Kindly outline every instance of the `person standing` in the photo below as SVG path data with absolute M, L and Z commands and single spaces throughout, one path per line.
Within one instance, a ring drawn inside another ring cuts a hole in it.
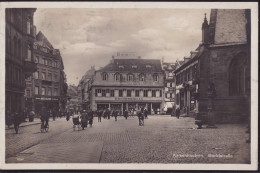
M 91 128 L 93 124 L 94 112 L 92 110 L 89 110 L 88 117 L 89 115 L 89 122 Z
M 139 126 L 143 126 L 144 124 L 144 108 L 141 108 L 141 111 L 137 111 L 137 115 L 139 120 Z
M 116 110 L 114 111 L 115 121 L 117 121 L 117 117 L 119 113 L 120 112 Z
M 12 123 L 12 119 L 11 115 L 10 110 L 7 110 L 6 113 L 6 124 L 8 127 L 9 129 L 10 127 L 10 126 Z
M 125 110 L 124 115 L 126 120 L 128 117 L 128 110 Z
M 81 116 L 81 126 L 84 131 L 84 128 L 87 127 L 88 121 L 88 113 L 85 111 L 87 110 L 83 110 Z
M 144 112 L 145 119 L 148 119 L 148 112 L 146 108 L 145 107 Z
M 180 111 L 179 106 L 176 110 L 176 116 L 179 120 L 180 115 Z
M 102 112 L 103 111 L 99 110 L 97 112 L 98 118 L 98 122 L 101 122 Z
M 21 119 L 24 117 L 20 117 L 20 116 L 18 112 L 15 112 L 13 118 L 14 127 L 16 134 L 18 134 L 19 126 L 21 122 Z
M 111 113 L 109 107 L 107 110 L 107 115 L 108 119 L 110 119 L 110 115 Z

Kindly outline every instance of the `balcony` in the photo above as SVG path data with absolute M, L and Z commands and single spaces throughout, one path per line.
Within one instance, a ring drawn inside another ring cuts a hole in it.
M 32 75 L 32 73 L 37 71 L 37 64 L 31 61 L 27 60 L 25 60 L 24 63 L 24 67 L 25 77 L 28 77 Z

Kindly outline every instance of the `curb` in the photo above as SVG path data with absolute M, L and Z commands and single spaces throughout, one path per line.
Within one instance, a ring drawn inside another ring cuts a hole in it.
M 24 127 L 34 125 L 41 124 L 41 122 L 36 122 L 38 123 L 29 124 L 19 125 L 19 127 Z M 5 130 L 10 130 L 15 128 L 13 127 L 9 127 L 11 128 L 5 128 Z

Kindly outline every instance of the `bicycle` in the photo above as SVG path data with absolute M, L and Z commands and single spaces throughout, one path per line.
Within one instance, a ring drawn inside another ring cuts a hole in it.
M 49 127 L 48 123 L 47 125 L 41 125 L 41 133 L 46 132 L 48 132 L 49 128 Z

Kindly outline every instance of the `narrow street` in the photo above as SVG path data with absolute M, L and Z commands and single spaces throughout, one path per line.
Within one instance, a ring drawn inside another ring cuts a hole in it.
M 21 127 L 19 134 L 15 134 L 13 129 L 6 130 L 6 163 L 248 163 L 249 159 L 249 144 L 245 143 L 248 135 L 245 133 L 246 129 L 246 125 L 236 124 L 219 124 L 217 129 L 196 129 L 193 118 L 187 117 L 180 117 L 180 119 L 166 115 L 161 116 L 150 116 L 145 120 L 145 126 L 138 126 L 138 121 L 137 117 L 130 117 L 126 120 L 120 116 L 116 122 L 113 117 L 109 120 L 104 118 L 100 124 L 95 117 L 93 126 L 86 129 L 73 131 L 72 124 L 72 120 L 68 121 L 64 118 L 57 118 L 56 121 L 51 121 L 49 132 L 45 133 L 40 133 L 40 124 Z

